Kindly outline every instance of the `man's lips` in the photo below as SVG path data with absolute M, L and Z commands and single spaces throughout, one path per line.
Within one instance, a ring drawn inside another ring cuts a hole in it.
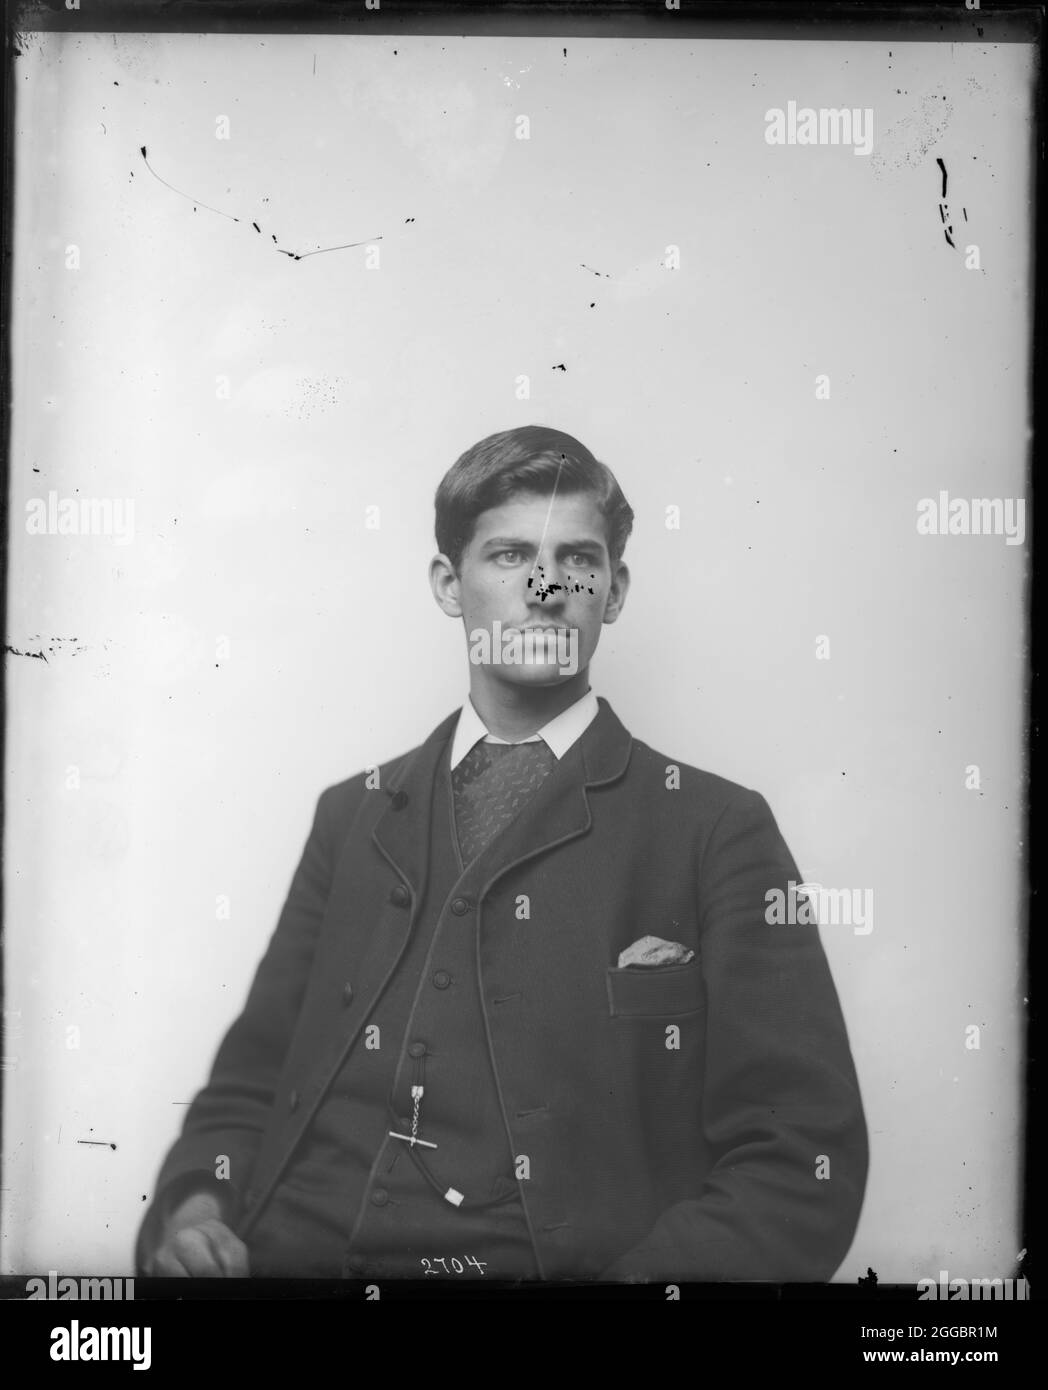
M 528 625 L 516 628 L 504 628 L 503 632 L 515 633 L 532 632 L 540 632 L 552 635 L 567 634 L 571 632 L 571 628 L 559 627 L 561 628 L 541 625 Z

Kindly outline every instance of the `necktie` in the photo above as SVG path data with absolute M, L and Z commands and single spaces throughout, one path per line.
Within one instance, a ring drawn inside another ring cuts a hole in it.
M 556 764 L 556 757 L 542 740 L 508 745 L 490 743 L 480 740 L 452 772 L 456 829 L 464 864 L 470 864 L 514 818 L 533 795 Z

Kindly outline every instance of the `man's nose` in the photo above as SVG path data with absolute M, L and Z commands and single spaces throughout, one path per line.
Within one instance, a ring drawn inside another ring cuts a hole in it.
M 532 597 L 536 597 L 548 604 L 554 601 L 560 601 L 567 594 L 565 573 L 553 557 L 543 557 L 537 562 L 529 578 L 528 594 Z

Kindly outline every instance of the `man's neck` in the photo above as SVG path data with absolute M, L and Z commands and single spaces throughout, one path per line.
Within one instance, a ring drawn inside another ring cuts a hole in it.
M 477 713 L 489 732 L 499 738 L 514 742 L 530 737 L 579 700 L 589 690 L 588 667 L 555 685 L 539 687 L 523 687 L 482 679 L 486 672 L 474 666 L 471 670 L 470 699 Z

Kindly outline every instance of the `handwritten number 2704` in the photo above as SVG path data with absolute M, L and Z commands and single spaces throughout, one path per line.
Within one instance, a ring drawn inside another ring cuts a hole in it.
M 482 1275 L 488 1262 L 482 1262 L 471 1256 L 465 1256 L 464 1262 L 457 1257 L 450 1257 L 450 1271 L 448 1267 L 448 1257 L 433 1258 L 421 1257 L 420 1261 L 425 1275 L 443 1273 L 451 1273 L 462 1274 L 469 1267 L 476 1268 Z M 431 1266 L 439 1266 L 442 1268 L 438 1269 Z

